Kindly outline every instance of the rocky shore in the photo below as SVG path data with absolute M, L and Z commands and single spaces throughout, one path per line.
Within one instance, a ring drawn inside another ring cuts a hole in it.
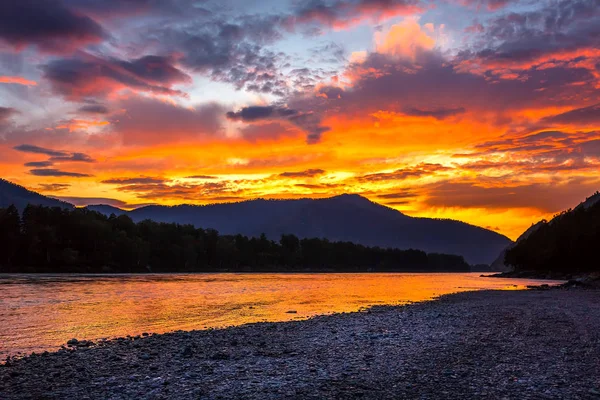
M 218 399 L 233 398 L 256 399 L 294 398 L 305 399 L 391 399 L 406 398 L 429 399 L 600 399 L 600 290 L 540 290 L 536 291 L 474 292 L 445 296 L 438 300 L 401 307 L 379 307 L 361 312 L 320 317 L 298 322 L 254 324 L 235 328 L 122 338 L 97 343 L 75 340 L 58 352 L 7 360 L 0 368 L 0 399 Z

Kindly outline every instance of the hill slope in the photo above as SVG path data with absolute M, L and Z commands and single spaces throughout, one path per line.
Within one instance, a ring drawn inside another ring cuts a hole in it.
M 537 229 L 526 238 L 507 251 L 505 259 L 506 263 L 513 266 L 516 272 L 531 271 L 546 273 L 553 273 L 574 274 L 592 272 L 600 272 L 600 267 L 597 261 L 597 248 L 600 239 L 600 197 L 597 193 L 574 209 L 563 212 L 548 222 L 542 221 Z
M 366 245 L 407 249 L 411 248 L 431 252 L 462 255 L 471 264 L 491 263 L 501 250 L 512 242 L 507 238 L 491 231 L 456 221 L 409 217 L 397 211 L 370 201 L 358 195 L 342 195 L 325 199 L 273 200 L 262 199 L 242 202 L 201 206 L 183 205 L 171 207 L 163 206 L 149 206 L 140 208 L 126 213 L 136 222 L 148 219 L 160 222 L 173 222 L 215 229 L 224 234 L 240 234 L 248 236 L 258 236 L 264 232 L 269 239 L 278 240 L 281 234 L 293 234 L 301 238 L 319 237 L 335 241 L 349 241 Z M 94 209 L 102 212 L 101 208 Z
M 28 204 L 41 205 L 49 207 L 74 208 L 74 206 L 68 203 L 56 199 L 50 198 L 29 190 L 23 187 L 7 181 L 3 179 L 0 179 L 0 208 L 5 208 L 13 204 L 14 204 L 21 213 Z

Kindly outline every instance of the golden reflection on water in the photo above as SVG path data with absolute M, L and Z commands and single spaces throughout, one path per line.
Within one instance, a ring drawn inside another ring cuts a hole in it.
M 366 306 L 386 304 L 400 304 L 431 299 L 444 294 L 471 290 L 492 289 L 523 289 L 527 285 L 541 283 L 536 280 L 481 278 L 478 273 L 456 274 L 434 274 L 401 273 L 397 274 L 187 274 L 96 276 L 74 275 L 0 275 L 0 359 L 12 354 L 56 349 L 70 338 L 87 339 L 136 335 L 146 332 L 162 333 L 167 331 L 200 329 L 229 326 L 262 321 L 282 321 L 307 318 L 319 314 L 354 311 Z

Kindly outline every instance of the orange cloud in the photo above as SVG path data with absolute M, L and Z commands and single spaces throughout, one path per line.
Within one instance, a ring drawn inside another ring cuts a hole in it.
M 394 56 L 406 58 L 415 61 L 419 52 L 432 50 L 436 44 L 435 39 L 429 35 L 427 31 L 431 32 L 434 28 L 428 23 L 429 28 L 423 29 L 416 19 L 412 18 L 406 18 L 403 22 L 393 25 L 387 32 L 381 33 L 376 33 L 375 38 L 377 52 Z
M 19 76 L 0 76 L 0 83 L 11 84 L 17 84 L 27 86 L 36 86 L 37 82 L 30 80 L 24 78 Z

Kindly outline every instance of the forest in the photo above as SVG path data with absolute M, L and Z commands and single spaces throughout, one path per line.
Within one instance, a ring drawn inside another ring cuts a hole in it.
M 441 271 L 458 272 L 469 271 L 469 266 L 461 256 L 426 253 L 418 250 L 403 250 L 364 246 L 347 242 L 335 242 L 320 238 L 300 239 L 293 235 L 282 235 L 278 242 L 268 240 L 266 236 L 250 237 L 239 235 L 220 235 L 216 230 L 196 228 L 192 225 L 162 223 L 146 220 L 136 224 L 127 216 L 106 215 L 83 208 L 69 209 L 28 205 L 21 215 L 16 207 L 0 208 L 0 272 L 53 273 L 136 273 L 159 272 L 273 272 L 318 271 L 328 272 Z
M 505 254 L 505 263 L 514 267 L 515 271 L 555 272 L 573 274 L 600 271 L 600 266 L 597 260 L 597 252 L 600 241 L 600 201 L 588 207 L 582 206 L 564 212 L 558 215 L 549 222 L 543 224 L 527 238 L 519 242 Z

